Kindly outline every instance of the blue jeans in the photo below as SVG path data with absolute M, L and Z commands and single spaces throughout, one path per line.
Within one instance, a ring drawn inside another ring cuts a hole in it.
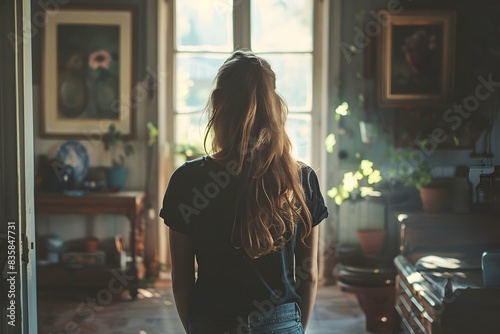
M 276 306 L 274 308 L 263 313 L 256 311 L 250 313 L 246 319 L 239 317 L 235 319 L 224 319 L 208 316 L 193 316 L 190 323 L 190 334 L 268 334 L 272 333 L 279 334 L 303 334 L 304 332 L 301 322 L 301 313 L 300 309 L 296 303 L 289 303 Z

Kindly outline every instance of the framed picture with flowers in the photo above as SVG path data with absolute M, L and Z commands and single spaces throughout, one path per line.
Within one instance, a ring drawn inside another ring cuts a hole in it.
M 135 60 L 136 49 L 134 41 L 135 13 L 132 8 L 95 9 L 87 8 L 57 8 L 46 10 L 42 46 L 42 102 L 41 133 L 42 137 L 59 137 L 100 138 L 101 134 L 106 132 L 110 124 L 114 124 L 117 130 L 129 137 L 134 137 L 134 109 L 136 99 L 133 94 L 135 81 Z
M 411 106 L 426 106 L 445 105 L 451 99 L 454 79 L 455 31 L 455 13 L 451 11 L 440 10 L 418 11 L 405 11 L 400 14 L 394 15 L 387 13 L 380 13 L 384 20 L 378 40 L 378 81 L 377 85 L 379 105 L 388 107 Z

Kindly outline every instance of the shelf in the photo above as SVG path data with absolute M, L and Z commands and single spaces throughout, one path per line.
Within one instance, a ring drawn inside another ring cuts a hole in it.
M 131 263 L 127 264 L 130 281 L 123 282 L 134 300 L 137 296 L 138 277 L 137 257 L 143 254 L 145 223 L 144 217 L 145 199 L 145 193 L 141 191 L 133 192 L 103 193 L 91 193 L 81 196 L 68 196 L 52 193 L 37 193 L 35 197 L 35 204 L 36 214 L 61 215 L 73 214 L 88 215 L 111 214 L 125 216 L 130 222 L 129 252 Z M 124 273 L 119 268 L 115 269 L 107 267 L 86 267 L 78 269 L 68 269 L 61 265 L 49 266 L 39 266 L 38 282 L 39 286 L 67 287 L 80 288 L 107 287 L 121 277 L 118 273 Z
M 68 268 L 59 264 L 53 264 L 51 265 L 41 265 L 37 266 L 37 283 L 38 287 L 71 288 L 87 288 L 91 289 L 96 288 L 107 288 L 111 280 L 115 278 L 112 284 L 117 287 L 120 285 L 125 286 L 124 284 L 129 285 L 126 274 L 124 277 L 125 271 L 118 267 L 100 266 L 89 266 L 81 268 Z M 115 281 L 122 281 L 124 282 L 115 283 Z

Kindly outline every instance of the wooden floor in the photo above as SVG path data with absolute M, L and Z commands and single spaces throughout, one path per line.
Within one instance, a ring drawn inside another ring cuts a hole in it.
M 139 300 L 129 301 L 127 291 L 116 296 L 109 293 L 98 292 L 39 290 L 38 297 L 38 322 L 39 334 L 79 333 L 106 334 L 180 334 L 184 333 L 176 312 L 170 285 L 168 281 L 160 281 L 150 288 L 140 289 Z M 307 334 L 363 334 L 370 333 L 364 330 L 365 320 L 354 295 L 341 292 L 337 286 L 325 286 L 319 288 L 317 300 L 310 325 Z

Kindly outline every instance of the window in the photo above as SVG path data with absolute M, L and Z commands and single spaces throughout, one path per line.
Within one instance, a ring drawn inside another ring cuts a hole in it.
M 204 0 L 184 0 L 176 1 L 175 16 L 175 42 L 174 59 L 175 75 L 174 88 L 175 92 L 174 119 L 175 144 L 190 144 L 202 149 L 205 126 L 207 122 L 207 114 L 202 112 L 211 90 L 213 81 L 218 69 L 233 50 L 233 27 L 232 8 L 229 0 L 208 1 Z
M 173 95 L 174 99 L 173 110 L 174 134 L 171 139 L 177 144 L 190 144 L 202 148 L 207 115 L 203 111 L 212 87 L 213 81 L 218 69 L 234 49 L 249 49 L 269 61 L 277 76 L 277 91 L 284 97 L 289 109 L 287 124 L 288 132 L 293 144 L 297 158 L 307 163 L 313 161 L 313 91 L 313 62 L 315 58 L 314 39 L 314 0 L 183 0 L 175 2 L 173 67 L 174 67 Z

